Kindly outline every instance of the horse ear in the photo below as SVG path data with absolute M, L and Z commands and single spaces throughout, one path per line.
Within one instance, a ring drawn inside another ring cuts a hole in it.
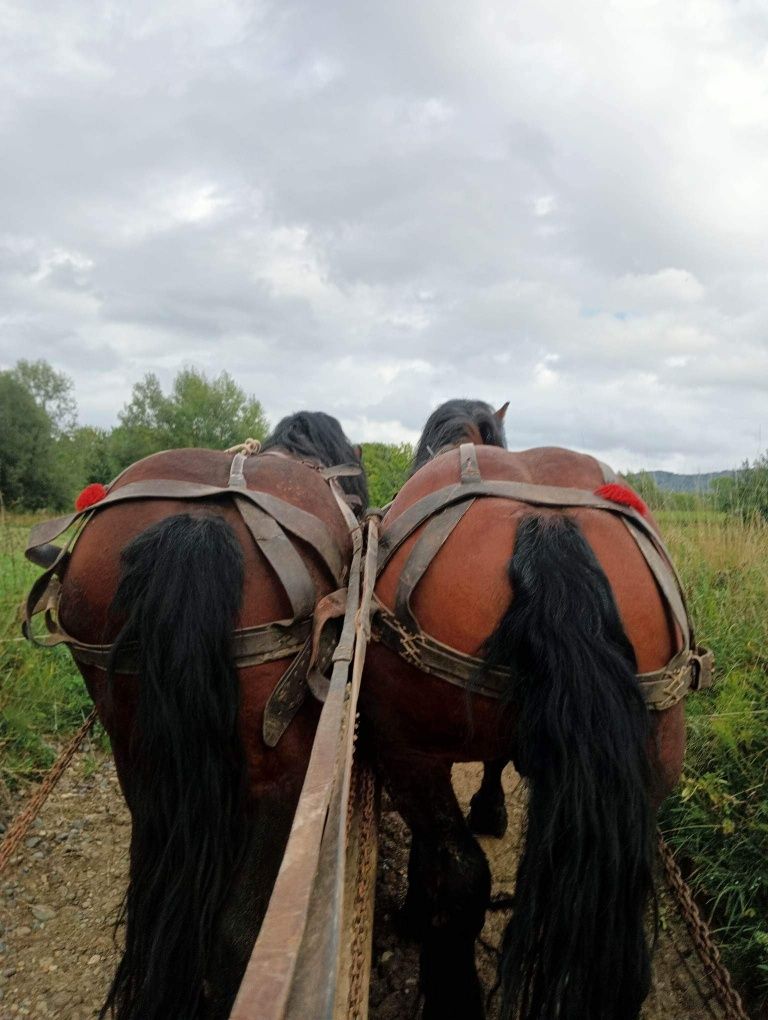
M 505 415 L 509 405 L 509 400 L 498 409 L 494 412 L 494 416 L 500 423 L 504 421 Z
M 363 457 L 363 450 L 361 444 L 355 444 L 353 448 L 355 455 L 358 461 L 362 463 Z

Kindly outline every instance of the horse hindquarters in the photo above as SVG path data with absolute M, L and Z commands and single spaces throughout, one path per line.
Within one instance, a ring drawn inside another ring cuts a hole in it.
M 511 667 L 515 677 L 509 696 L 517 720 L 515 761 L 531 787 L 526 841 L 517 873 L 514 914 L 505 933 L 502 972 L 504 995 L 503 1016 L 529 1020 L 636 1020 L 649 987 L 649 955 L 644 928 L 645 910 L 652 891 L 652 813 L 649 800 L 648 715 L 634 675 L 634 654 L 626 636 L 607 579 L 576 524 L 563 516 L 530 516 L 521 520 L 509 572 L 514 598 L 488 645 L 488 662 Z
M 181 514 L 156 523 L 134 539 L 122 553 L 122 575 L 112 608 L 127 618 L 112 649 L 112 663 L 127 642 L 138 646 L 139 701 L 130 744 L 126 790 L 132 815 L 130 878 L 123 909 L 126 923 L 125 950 L 101 1015 L 114 1011 L 118 1020 L 158 1020 L 170 1017 L 198 1018 L 203 1008 L 203 986 L 216 918 L 226 898 L 240 843 L 244 765 L 238 730 L 238 681 L 231 654 L 231 639 L 243 588 L 243 553 L 231 527 L 220 517 Z

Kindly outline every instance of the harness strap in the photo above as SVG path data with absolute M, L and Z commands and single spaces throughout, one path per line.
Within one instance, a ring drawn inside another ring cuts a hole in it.
M 310 631 L 299 651 L 274 688 L 265 707 L 262 728 L 264 742 L 269 747 L 275 747 L 303 703 L 310 689 L 307 682 L 307 675 L 313 659 L 313 637 L 311 624 Z M 324 672 L 330 663 L 336 640 L 336 632 L 326 631 L 321 638 L 316 664 L 317 670 Z
M 140 499 L 198 500 L 233 495 L 233 488 L 166 479 L 148 479 L 144 481 L 129 483 L 117 490 L 110 491 L 107 496 L 93 507 L 39 524 L 32 528 L 26 549 L 32 549 L 51 541 L 86 513 L 99 512 L 110 505 Z M 237 495 L 278 520 L 284 529 L 311 545 L 323 560 L 337 583 L 341 583 L 344 565 L 341 554 L 322 522 L 312 514 L 274 495 L 236 486 Z
M 237 668 L 262 664 L 296 655 L 311 636 L 311 621 L 283 620 L 253 627 L 235 630 L 232 635 L 232 656 Z M 58 639 L 66 642 L 78 663 L 94 666 L 104 671 L 108 669 L 113 646 L 82 643 L 66 635 Z M 131 675 L 139 672 L 139 658 L 137 644 L 127 642 L 121 649 L 112 667 L 115 673 Z
M 414 630 L 402 624 L 398 617 L 375 598 L 373 610 L 372 636 L 409 663 L 458 687 L 493 698 L 500 698 L 509 685 L 511 673 L 501 668 L 489 668 L 483 659 L 459 651 L 437 640 L 420 629 Z
M 395 616 L 402 625 L 415 631 L 419 629 L 419 625 L 413 614 L 410 603 L 413 591 L 459 522 L 475 502 L 474 498 L 445 508 L 430 519 L 410 553 L 398 581 L 395 599 Z
M 481 481 L 482 477 L 480 472 L 475 444 L 469 443 L 464 443 L 459 446 L 460 470 L 460 476 L 462 484 L 467 484 L 474 482 Z
M 652 530 L 649 536 L 633 527 L 627 517 L 622 517 L 623 522 L 642 553 L 662 593 L 666 599 L 682 636 L 683 650 L 693 646 L 694 640 L 690 619 L 686 603 L 684 586 L 671 556 L 657 531 Z M 606 483 L 623 483 L 618 474 L 607 463 L 597 460 Z
M 372 636 L 407 662 L 419 669 L 471 693 L 497 699 L 503 698 L 512 678 L 512 671 L 498 667 L 490 670 L 484 660 L 446 645 L 422 631 L 404 627 L 396 615 L 376 599 L 372 629 Z M 664 667 L 655 671 L 636 675 L 639 687 L 649 710 L 661 711 L 673 706 L 691 690 L 695 691 L 710 686 L 713 661 L 712 653 L 700 647 L 693 651 L 685 647 Z
M 294 619 L 302 619 L 311 615 L 317 598 L 315 586 L 306 564 L 278 522 L 255 505 L 239 498 L 235 498 L 236 505 L 257 546 L 276 574 L 288 597 Z
M 236 453 L 231 464 L 228 485 L 230 487 L 246 488 L 247 484 L 244 475 L 244 466 L 249 453 L 245 451 L 241 451 Z
M 502 498 L 532 505 L 560 507 L 581 507 L 606 510 L 630 519 L 638 528 L 651 536 L 656 536 L 652 526 L 633 508 L 598 497 L 591 491 L 574 488 L 543 485 L 527 482 L 482 480 L 463 483 L 453 483 L 426 495 L 411 505 L 390 525 L 382 537 L 379 549 L 378 569 L 379 573 L 402 543 L 429 518 L 442 509 L 457 502 L 472 498 Z

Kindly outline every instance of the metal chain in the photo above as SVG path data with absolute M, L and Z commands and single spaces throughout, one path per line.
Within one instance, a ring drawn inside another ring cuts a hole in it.
M 356 776 L 355 809 L 359 814 L 357 880 L 352 910 L 350 941 L 350 969 L 348 1007 L 348 1020 L 360 1020 L 367 1016 L 367 1002 L 371 963 L 369 954 L 372 919 L 372 912 L 369 907 L 376 876 L 378 841 L 376 810 L 376 778 L 371 766 L 358 761 L 355 768 Z
M 731 976 L 722 961 L 719 950 L 712 937 L 709 927 L 702 917 L 691 890 L 684 878 L 669 846 L 659 831 L 658 838 L 659 851 L 669 886 L 676 900 L 691 936 L 698 955 L 724 1009 L 727 1020 L 750 1020 L 739 995 L 733 987 Z
M 18 847 L 48 796 L 66 769 L 82 742 L 93 726 L 97 718 L 96 708 L 94 708 L 51 768 L 40 785 L 10 826 L 0 847 L 0 873 L 4 870 L 13 854 Z

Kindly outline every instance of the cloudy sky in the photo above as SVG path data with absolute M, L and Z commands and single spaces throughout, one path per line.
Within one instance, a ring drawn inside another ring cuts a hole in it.
M 355 440 L 412 440 L 437 402 L 460 394 L 509 404 L 509 446 L 564 445 L 597 453 L 618 466 L 702 470 L 732 466 L 768 447 L 768 9 L 762 0 L 521 0 L 354 0 L 68 1 L 0 0 L 0 367 L 42 356 L 74 378 L 82 423 L 110 425 L 141 375 L 153 370 L 167 387 L 180 367 L 192 365 L 214 375 L 224 368 L 261 401 L 271 419 L 304 406 L 336 413 Z

